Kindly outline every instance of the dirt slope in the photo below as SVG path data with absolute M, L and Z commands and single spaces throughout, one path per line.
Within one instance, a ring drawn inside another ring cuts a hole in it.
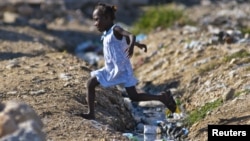
M 123 100 L 120 92 L 113 88 L 107 89 L 98 88 L 97 109 L 97 121 L 92 121 L 84 120 L 71 114 L 73 112 L 87 111 L 85 97 L 86 89 L 85 84 L 88 78 L 91 67 L 83 61 L 59 47 L 64 47 L 71 51 L 73 46 L 82 41 L 80 38 L 90 38 L 89 33 L 87 37 L 78 33 L 89 27 L 85 25 L 68 25 L 52 26 L 57 30 L 42 30 L 27 26 L 15 26 L 0 24 L 0 63 L 1 79 L 0 92 L 1 100 L 4 101 L 15 99 L 26 102 L 34 108 L 44 123 L 44 131 L 47 135 L 47 139 L 55 141 L 84 140 L 88 141 L 97 140 L 127 140 L 120 131 L 125 131 L 133 126 L 133 121 L 129 111 L 125 108 Z M 179 98 L 187 111 L 188 112 L 203 106 L 207 103 L 223 98 L 232 89 L 237 96 L 223 102 L 221 106 L 207 113 L 205 119 L 201 120 L 190 127 L 189 140 L 207 140 L 206 129 L 208 124 L 250 124 L 249 99 L 249 56 L 242 58 L 235 58 L 227 62 L 223 62 L 223 58 L 241 50 L 246 50 L 249 54 L 249 44 L 229 44 L 225 43 L 211 44 L 201 48 L 188 49 L 184 46 L 194 40 L 209 41 L 212 35 L 206 30 L 199 30 L 196 32 L 186 32 L 186 28 L 172 28 L 174 29 L 157 30 L 149 34 L 143 42 L 148 45 L 148 51 L 146 54 L 137 50 L 132 60 L 135 70 L 137 76 L 140 81 L 138 87 L 146 88 L 153 92 L 164 89 L 169 88 L 175 91 L 174 95 Z M 197 20 L 205 15 L 213 9 L 215 13 L 223 7 L 213 6 L 209 8 L 205 7 L 194 7 L 189 9 L 186 13 L 192 13 Z M 79 32 L 66 32 L 67 30 L 73 31 L 72 28 L 76 28 Z M 96 32 L 90 35 L 97 36 Z
M 87 110 L 85 98 L 86 90 L 85 84 L 89 76 L 90 69 L 85 62 L 66 52 L 60 52 L 56 50 L 48 43 L 45 42 L 33 41 L 37 38 L 44 39 L 51 36 L 35 29 L 28 27 L 1 26 L 0 33 L 5 36 L 1 40 L 0 55 L 1 53 L 1 67 L 0 65 L 1 74 L 0 78 L 2 81 L 0 88 L 2 102 L 9 100 L 19 100 L 31 105 L 41 118 L 44 124 L 44 132 L 46 132 L 48 140 L 63 140 L 67 141 L 72 140 L 93 140 L 93 138 L 98 140 L 105 139 L 113 139 L 124 140 L 120 133 L 116 132 L 117 130 L 121 131 L 130 128 L 133 124 L 130 114 L 124 105 L 119 91 L 110 88 L 106 90 L 100 88 L 96 91 L 101 94 L 97 99 L 97 121 L 92 123 L 92 121 L 84 120 L 81 118 L 71 114 L 75 112 L 86 112 Z
M 141 51 L 134 61 L 134 65 L 136 68 L 136 73 L 141 81 L 140 86 L 148 89 L 149 91 L 157 88 L 161 89 L 168 88 L 172 89 L 175 93 L 175 97 L 180 99 L 188 113 L 203 106 L 208 103 L 221 99 L 225 99 L 225 96 L 232 90 L 235 95 L 240 94 L 236 97 L 232 96 L 229 100 L 225 100 L 220 107 L 208 112 L 206 118 L 193 125 L 190 129 L 189 140 L 207 140 L 207 124 L 249 124 L 249 111 L 247 107 L 249 106 L 249 92 L 248 88 L 250 80 L 249 75 L 248 65 L 239 67 L 239 64 L 248 64 L 249 57 L 244 58 L 239 60 L 238 65 L 231 62 L 221 64 L 219 60 L 223 60 L 224 56 L 233 50 L 239 50 L 244 49 L 249 52 L 248 45 L 230 45 L 231 49 L 227 50 L 227 44 L 208 47 L 204 50 L 195 52 L 190 50 L 183 49 L 184 44 L 179 44 L 178 40 L 184 40 L 185 36 L 180 35 L 176 29 L 167 31 L 166 30 L 149 35 L 145 43 L 148 43 L 149 47 L 149 52 L 144 59 Z M 194 66 L 194 64 L 209 57 L 214 57 L 215 59 L 207 63 L 200 66 Z M 169 40 L 162 39 L 166 37 L 170 37 L 176 41 L 176 42 L 169 44 Z M 216 64 L 220 64 L 211 70 L 206 67 L 207 66 Z M 200 69 L 206 68 L 206 74 L 200 74 Z M 158 47 L 162 44 L 168 45 L 161 48 Z M 196 40 L 199 35 L 195 35 Z M 230 75 L 234 72 L 235 76 Z M 159 42 L 155 42 L 156 38 Z

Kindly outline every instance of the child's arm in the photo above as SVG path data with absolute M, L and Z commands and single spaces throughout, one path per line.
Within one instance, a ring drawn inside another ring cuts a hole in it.
M 114 34 L 117 39 L 120 40 L 123 38 L 121 37 L 125 37 L 128 45 L 128 49 L 127 47 L 126 51 L 128 55 L 128 57 L 132 57 L 134 48 L 134 44 L 135 45 L 141 49 L 145 48 L 144 49 L 145 53 L 147 50 L 147 49 L 146 45 L 136 42 L 136 37 L 132 34 L 129 32 L 118 26 L 117 25 L 114 29 Z
M 114 31 L 114 35 L 118 40 L 122 40 L 123 37 L 125 37 L 127 42 L 128 46 L 126 50 L 127 55 L 128 57 L 132 57 L 134 48 L 134 46 L 136 43 L 136 37 L 132 34 L 129 32 L 118 26 L 117 26 L 112 30 Z

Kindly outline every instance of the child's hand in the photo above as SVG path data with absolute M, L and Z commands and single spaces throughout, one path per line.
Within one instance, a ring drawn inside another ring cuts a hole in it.
M 144 44 L 138 44 L 138 46 L 140 49 L 144 49 L 144 52 L 147 52 L 147 46 Z

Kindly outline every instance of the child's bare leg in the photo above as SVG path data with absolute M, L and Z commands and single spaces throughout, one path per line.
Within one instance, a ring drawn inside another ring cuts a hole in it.
M 162 95 L 154 95 L 143 93 L 137 93 L 137 92 L 134 86 L 130 87 L 126 87 L 126 91 L 129 97 L 132 101 L 145 101 L 156 100 L 160 101 L 169 108 L 171 112 L 175 112 L 176 108 L 176 104 L 172 96 L 170 91 L 164 92 L 160 94 Z
M 85 114 L 81 114 L 80 116 L 87 119 L 95 119 L 94 107 L 95 105 L 94 106 L 95 96 L 95 88 L 98 84 L 99 86 L 99 83 L 96 78 L 97 77 L 94 77 L 90 78 L 87 82 L 87 96 L 88 108 L 88 112 Z
M 139 101 L 146 101 L 155 100 L 162 101 L 163 99 L 163 97 L 159 95 L 152 95 L 144 93 L 137 93 L 136 89 L 133 85 L 132 87 L 127 87 L 125 88 L 128 95 L 131 100 L 134 101 L 138 102 Z

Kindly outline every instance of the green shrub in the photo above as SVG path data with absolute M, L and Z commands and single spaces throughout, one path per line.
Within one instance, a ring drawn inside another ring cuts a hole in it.
M 240 91 L 235 93 L 234 96 L 235 97 L 237 97 L 241 95 L 242 94 L 250 94 L 250 90 L 247 89 L 247 90 Z
M 250 71 L 250 66 L 246 68 L 246 71 Z
M 233 55 L 225 56 L 224 59 L 225 62 L 229 62 L 233 59 L 236 58 L 240 58 L 249 57 L 250 55 L 250 53 L 243 49 L 239 51 L 232 54 Z
M 250 28 L 242 28 L 241 30 L 243 34 L 249 34 L 250 32 Z
M 188 21 L 184 16 L 183 11 L 176 9 L 175 9 L 169 5 L 164 5 L 160 6 L 156 6 L 147 8 L 144 13 L 134 24 L 132 30 L 132 32 L 136 34 L 143 33 L 147 33 L 154 29 L 158 27 L 166 28 L 171 26 L 176 22 L 178 21 L 180 23 L 187 23 Z
M 207 113 L 218 107 L 222 104 L 222 100 L 219 99 L 215 101 L 210 103 L 207 103 L 202 107 L 191 112 L 188 116 L 185 122 L 186 122 L 187 125 L 190 126 L 195 123 L 206 117 Z

